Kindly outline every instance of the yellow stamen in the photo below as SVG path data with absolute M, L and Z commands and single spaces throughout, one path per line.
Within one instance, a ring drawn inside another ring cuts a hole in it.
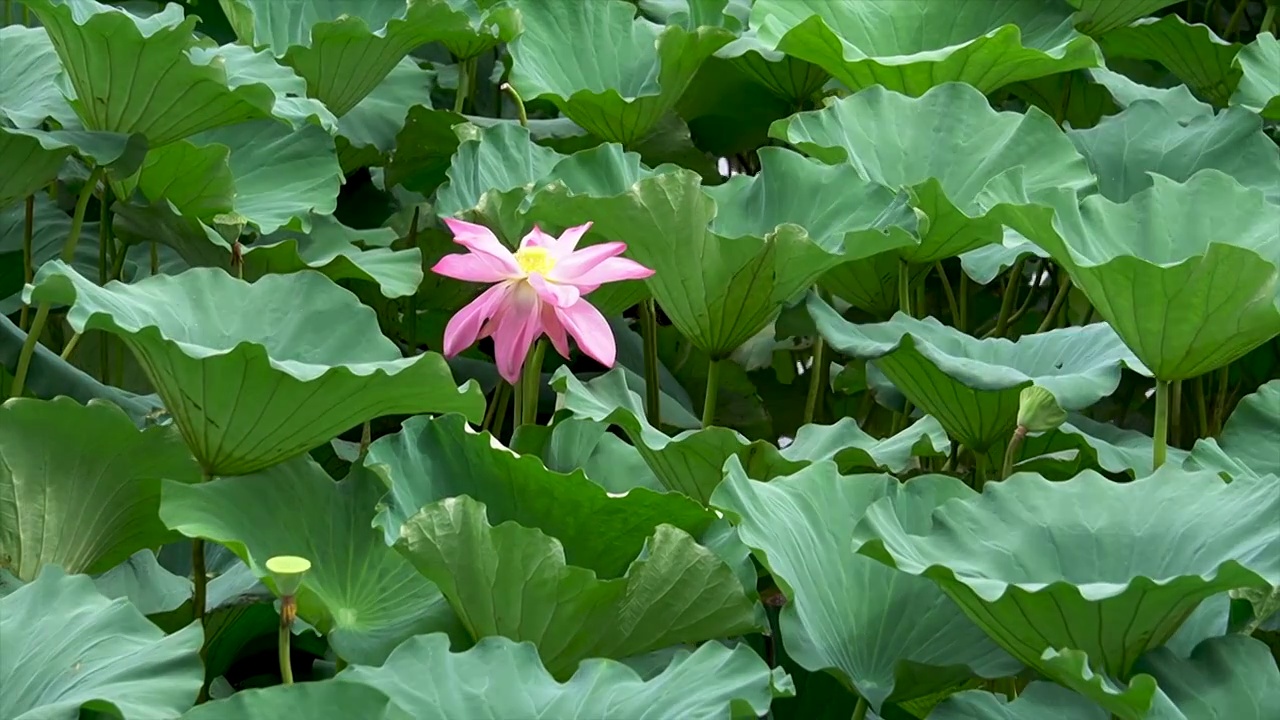
M 515 251 L 515 258 L 522 271 L 528 274 L 537 273 L 545 277 L 554 267 L 556 262 L 547 249 L 540 247 L 526 247 Z

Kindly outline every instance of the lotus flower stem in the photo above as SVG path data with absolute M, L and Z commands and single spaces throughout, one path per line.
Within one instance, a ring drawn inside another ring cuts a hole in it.
M 1197 438 L 1209 436 L 1210 432 L 1207 411 L 1207 405 L 1205 393 L 1205 377 L 1202 375 L 1196 378 L 1195 387 L 1195 401 L 1198 423 L 1196 436 Z
M 1044 332 L 1055 327 L 1057 318 L 1069 294 L 1072 284 L 1068 275 L 1064 271 L 1060 273 L 1059 282 L 1059 288 L 1044 318 L 1036 331 L 1037 333 Z
M 910 286 L 910 268 L 908 264 L 905 260 L 900 260 L 899 269 L 898 285 L 899 307 L 900 311 L 907 315 L 911 315 Z
M 523 398 L 522 408 L 524 414 L 517 419 L 516 427 L 528 424 L 536 424 L 539 398 L 541 386 L 541 370 L 547 344 L 545 338 L 540 338 L 535 344 L 534 348 L 525 364 L 518 389 Z
M 291 665 L 291 653 L 290 648 L 292 622 L 297 612 L 296 598 L 292 595 L 281 596 L 280 622 L 278 632 L 278 657 L 282 683 L 286 685 L 293 684 L 294 680 Z
M 62 360 L 69 360 L 83 334 L 77 332 L 73 334 L 69 341 L 67 342 L 60 355 Z
M 960 323 L 960 312 L 956 297 L 950 283 L 944 266 L 942 262 L 938 261 L 935 265 L 936 272 L 938 273 L 952 317 L 952 324 Z
M 1027 434 L 1027 427 L 1019 425 L 1015 430 L 1007 446 L 1004 457 L 1001 475 L 1001 480 L 1007 479 L 1012 474 L 1015 458 L 1017 451 Z
M 24 284 L 30 284 L 34 278 L 33 253 L 34 207 L 34 195 L 30 195 L 26 198 L 23 236 L 22 240 L 23 264 L 23 272 Z M 19 321 L 19 328 L 25 331 L 28 327 L 30 307 L 24 303 L 21 309 Z
M 204 549 L 204 540 L 200 538 L 193 538 L 192 543 L 192 564 L 193 586 L 192 608 L 194 619 L 203 623 L 207 594 L 207 574 Z
M 1249 4 L 1248 0 L 1237 0 L 1237 5 L 1230 18 L 1223 35 L 1223 39 L 1229 41 L 1231 37 L 1235 32 L 1242 17 L 1245 7 Z
M 509 83 L 503 83 L 500 88 L 511 95 L 516 106 L 519 120 L 522 127 L 528 128 L 528 120 L 526 108 L 521 97 L 514 87 Z
M 956 327 L 963 332 L 968 332 L 968 311 L 969 289 L 969 276 L 962 269 L 960 273 L 959 287 L 958 291 L 959 295 L 958 301 L 959 307 L 956 323 Z
M 701 423 L 704 428 L 711 427 L 714 423 L 718 398 L 718 390 L 721 360 L 712 356 L 708 365 L 707 382 L 701 418 Z
M 25 385 L 25 381 L 35 349 L 48 318 L 51 305 L 47 302 L 41 302 L 38 307 L 35 316 L 20 352 L 11 387 L 11 397 L 22 397 Z M 105 170 L 100 167 L 95 167 L 79 194 L 68 236 L 61 252 L 61 259 L 67 263 L 72 262 L 82 228 L 89 199 Z
M 1153 449 L 1153 471 L 1160 468 L 1166 460 L 1169 425 L 1170 382 L 1157 379 L 1155 389 L 1155 407 Z
M 860 696 L 855 707 L 851 720 L 865 720 L 869 708 L 867 700 L 863 697 Z
M 1026 255 L 1018 259 L 1011 270 L 1004 292 L 1001 307 L 994 330 L 994 336 L 1002 338 L 1010 322 L 1010 318 L 1022 275 L 1023 268 L 1026 262 Z
M 646 394 L 645 410 L 647 421 L 656 426 L 660 421 L 660 402 L 661 390 L 659 376 L 658 340 L 657 333 L 658 329 L 656 304 L 652 297 L 641 302 L 639 308 L 644 355 L 644 375 Z
M 481 427 L 482 431 L 486 430 L 490 431 L 496 436 L 501 425 L 504 414 L 509 403 L 511 392 L 511 386 L 507 383 L 499 381 L 496 386 L 489 401 Z
M 1182 381 L 1178 380 L 1171 383 L 1170 409 L 1170 425 L 1169 432 L 1172 444 L 1176 447 L 1182 447 L 1181 435 L 1182 427 L 1181 417 L 1182 391 Z
M 470 60 L 461 60 L 456 63 L 458 74 L 453 110 L 454 114 L 460 114 L 463 112 L 465 103 L 469 93 L 468 87 L 471 83 Z
M 828 361 L 826 357 L 824 338 L 819 334 L 814 340 L 812 358 L 812 365 L 809 372 L 810 379 L 802 423 L 807 424 L 814 423 L 827 381 Z
M 1259 32 L 1272 32 L 1275 28 L 1275 21 L 1277 10 L 1277 5 L 1268 3 L 1261 25 L 1259 27 Z

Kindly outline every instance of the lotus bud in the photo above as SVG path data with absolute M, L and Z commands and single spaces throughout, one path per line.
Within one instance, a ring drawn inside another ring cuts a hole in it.
M 1017 425 L 1027 432 L 1041 433 L 1056 429 L 1066 421 L 1067 413 L 1058 403 L 1054 395 L 1048 389 L 1034 385 L 1021 390 Z
M 279 595 L 283 597 L 291 597 L 295 595 L 301 584 L 304 575 L 311 567 L 310 561 L 305 558 L 296 556 L 273 556 L 266 561 L 266 568 L 271 574 Z

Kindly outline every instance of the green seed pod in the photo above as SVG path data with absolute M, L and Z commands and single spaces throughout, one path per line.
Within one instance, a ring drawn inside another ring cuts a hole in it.
M 267 569 L 271 574 L 280 596 L 285 597 L 293 596 L 299 588 L 304 575 L 311 567 L 311 562 L 304 558 L 296 556 L 275 556 L 268 559 L 265 564 Z

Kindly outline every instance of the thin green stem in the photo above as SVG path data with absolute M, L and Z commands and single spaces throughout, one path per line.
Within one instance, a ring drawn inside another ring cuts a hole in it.
M 61 359 L 68 360 L 77 346 L 82 336 L 81 333 L 76 332 L 72 336 L 63 349 L 60 355 Z
M 953 325 L 961 321 L 961 314 L 957 300 L 950 283 L 943 263 L 940 261 L 935 264 L 936 273 L 938 273 L 951 314 Z
M 159 245 L 155 240 L 150 243 L 150 271 L 153 276 L 159 274 L 159 253 L 158 249 Z
M 407 333 L 403 333 L 407 340 L 409 346 L 416 352 L 418 347 L 417 340 L 418 298 L 416 291 L 409 295 L 407 312 L 402 320 L 402 327 L 407 324 Z M 421 205 L 416 205 L 412 217 L 408 235 L 408 248 L 417 248 L 421 251 L 418 239 L 418 226 L 420 218 Z
M 1208 421 L 1207 406 L 1205 390 L 1205 376 L 1201 375 L 1196 378 L 1194 390 L 1195 394 L 1195 403 L 1198 423 L 1197 438 L 1206 437 L 1210 434 L 1210 430 Z
M 513 408 L 513 432 L 521 425 L 524 417 L 524 410 L 525 396 L 524 391 L 523 374 L 516 383 L 510 385 Z
M 203 623 L 207 594 L 207 574 L 204 549 L 206 543 L 200 538 L 194 538 L 192 542 L 192 565 L 193 585 L 192 608 L 194 619 Z
M 970 280 L 968 274 L 962 268 L 960 275 L 959 290 L 959 314 L 957 320 L 957 329 L 967 333 L 968 329 L 968 316 L 969 286 Z
M 1237 0 L 1237 4 L 1230 18 L 1223 35 L 1223 40 L 1229 40 L 1236 30 L 1240 20 L 1243 16 L 1244 11 L 1250 0 Z
M 1044 332 L 1056 326 L 1056 320 L 1069 294 L 1072 285 L 1068 274 L 1064 271 L 1061 271 L 1059 279 L 1059 288 L 1044 318 L 1036 331 L 1037 333 Z
M 38 307 L 30 329 L 21 349 L 10 391 L 10 397 L 22 397 L 26 378 L 39 337 L 43 332 L 51 307 L 49 303 L 43 301 Z
M 1220 434 L 1225 422 L 1225 417 L 1229 384 L 1229 370 L 1228 366 L 1222 366 L 1218 372 L 1218 389 L 1215 398 L 1215 407 L 1213 415 L 1213 430 L 1212 435 Z
M 852 716 L 851 720 L 865 720 L 869 707 L 868 701 L 863 697 L 859 697 Z
M 660 403 L 661 391 L 659 375 L 658 330 L 656 303 L 652 297 L 641 302 L 639 309 L 644 360 L 645 402 L 646 417 L 650 424 L 657 426 L 660 421 Z
M 514 388 L 509 384 L 504 382 L 500 382 L 501 394 L 496 398 L 494 415 L 490 431 L 495 438 L 499 437 L 504 426 L 508 407 L 514 394 Z
M 500 88 L 512 97 L 517 109 L 518 117 L 521 126 L 527 128 L 528 126 L 528 120 L 526 108 L 520 95 L 510 83 L 503 83 Z
M 469 63 L 471 62 L 467 60 L 461 60 L 456 65 L 458 71 L 457 86 L 453 108 L 453 112 L 460 115 L 464 109 L 465 102 L 468 97 L 469 93 L 468 87 L 471 81 Z
M 980 491 L 982 490 L 986 482 L 986 456 L 984 452 L 972 451 L 974 463 L 974 487 Z
M 1015 263 L 1010 273 L 1003 295 L 1001 307 L 994 330 L 994 336 L 1003 337 L 1010 322 L 1010 317 L 1021 281 L 1023 268 L 1028 257 L 1024 255 Z
M 898 287 L 899 307 L 900 311 L 907 315 L 911 315 L 910 284 L 910 268 L 908 264 L 905 260 L 900 260 L 899 266 L 898 283 Z
M 1278 6 L 1274 4 L 1268 4 L 1261 24 L 1259 27 L 1259 32 L 1274 32 L 1275 28 L 1275 20 Z
M 286 685 L 293 684 L 294 680 L 291 664 L 291 654 L 290 649 L 292 620 L 296 613 L 296 599 L 292 596 L 283 596 L 281 600 L 280 620 L 278 632 L 278 657 L 282 683 Z
M 1153 444 L 1153 470 L 1159 469 L 1166 461 L 1169 426 L 1169 416 L 1170 382 L 1157 379 L 1155 387 L 1155 421 Z
M 61 258 L 64 262 L 69 264 L 73 262 L 76 250 L 81 232 L 88 203 L 105 171 L 103 167 L 95 167 L 91 172 L 89 177 L 81 191 L 77 200 L 70 230 L 61 252 Z
M 1012 435 L 1005 452 L 1000 479 L 1003 480 L 1008 478 L 1012 474 L 1017 451 L 1022 443 L 1027 433 L 1027 427 L 1019 425 Z
M 497 415 L 499 404 L 505 409 L 506 403 L 509 399 L 511 388 L 509 384 L 500 381 L 495 387 L 487 407 L 486 412 L 482 421 L 481 430 L 492 430 Z
M 372 434 L 371 421 L 365 421 L 362 426 L 361 438 L 358 453 L 358 459 L 362 460 L 366 455 L 371 444 L 372 440 Z
M 541 370 L 547 344 L 546 338 L 540 338 L 536 343 L 522 370 L 519 390 L 523 396 L 522 410 L 523 414 L 518 420 L 517 427 L 528 424 L 536 424 L 537 420 L 538 403 L 541 387 Z
M 802 424 L 809 424 L 815 422 L 817 415 L 827 383 L 828 362 L 825 350 L 825 339 L 819 334 L 814 340 L 812 356 L 812 363 L 809 373 L 810 379 L 802 421 Z
M 122 267 L 125 254 L 124 248 L 116 249 L 111 240 L 108 195 L 111 191 L 109 183 L 104 183 L 100 199 L 100 214 L 98 244 L 99 248 L 98 256 L 99 284 L 103 285 L 118 272 L 122 272 Z M 104 384 L 111 384 L 111 350 L 112 344 L 121 342 L 114 335 L 100 335 L 99 350 L 99 366 L 100 378 Z M 117 271 L 110 267 L 112 251 L 116 260 L 121 266 L 121 271 Z
M 706 382 L 707 382 L 701 418 L 702 425 L 704 428 L 713 426 L 716 414 L 718 398 L 720 367 L 722 361 L 713 357 L 709 360 Z
M 1181 434 L 1182 428 L 1181 416 L 1182 394 L 1182 380 L 1172 381 L 1171 387 L 1170 410 L 1170 431 L 1171 444 L 1178 448 L 1182 446 Z
M 33 255 L 34 195 L 29 195 L 26 199 L 23 235 L 22 242 L 24 286 L 31 283 L 34 277 Z M 30 307 L 25 302 L 22 306 L 19 321 L 19 328 L 25 331 L 28 327 Z

